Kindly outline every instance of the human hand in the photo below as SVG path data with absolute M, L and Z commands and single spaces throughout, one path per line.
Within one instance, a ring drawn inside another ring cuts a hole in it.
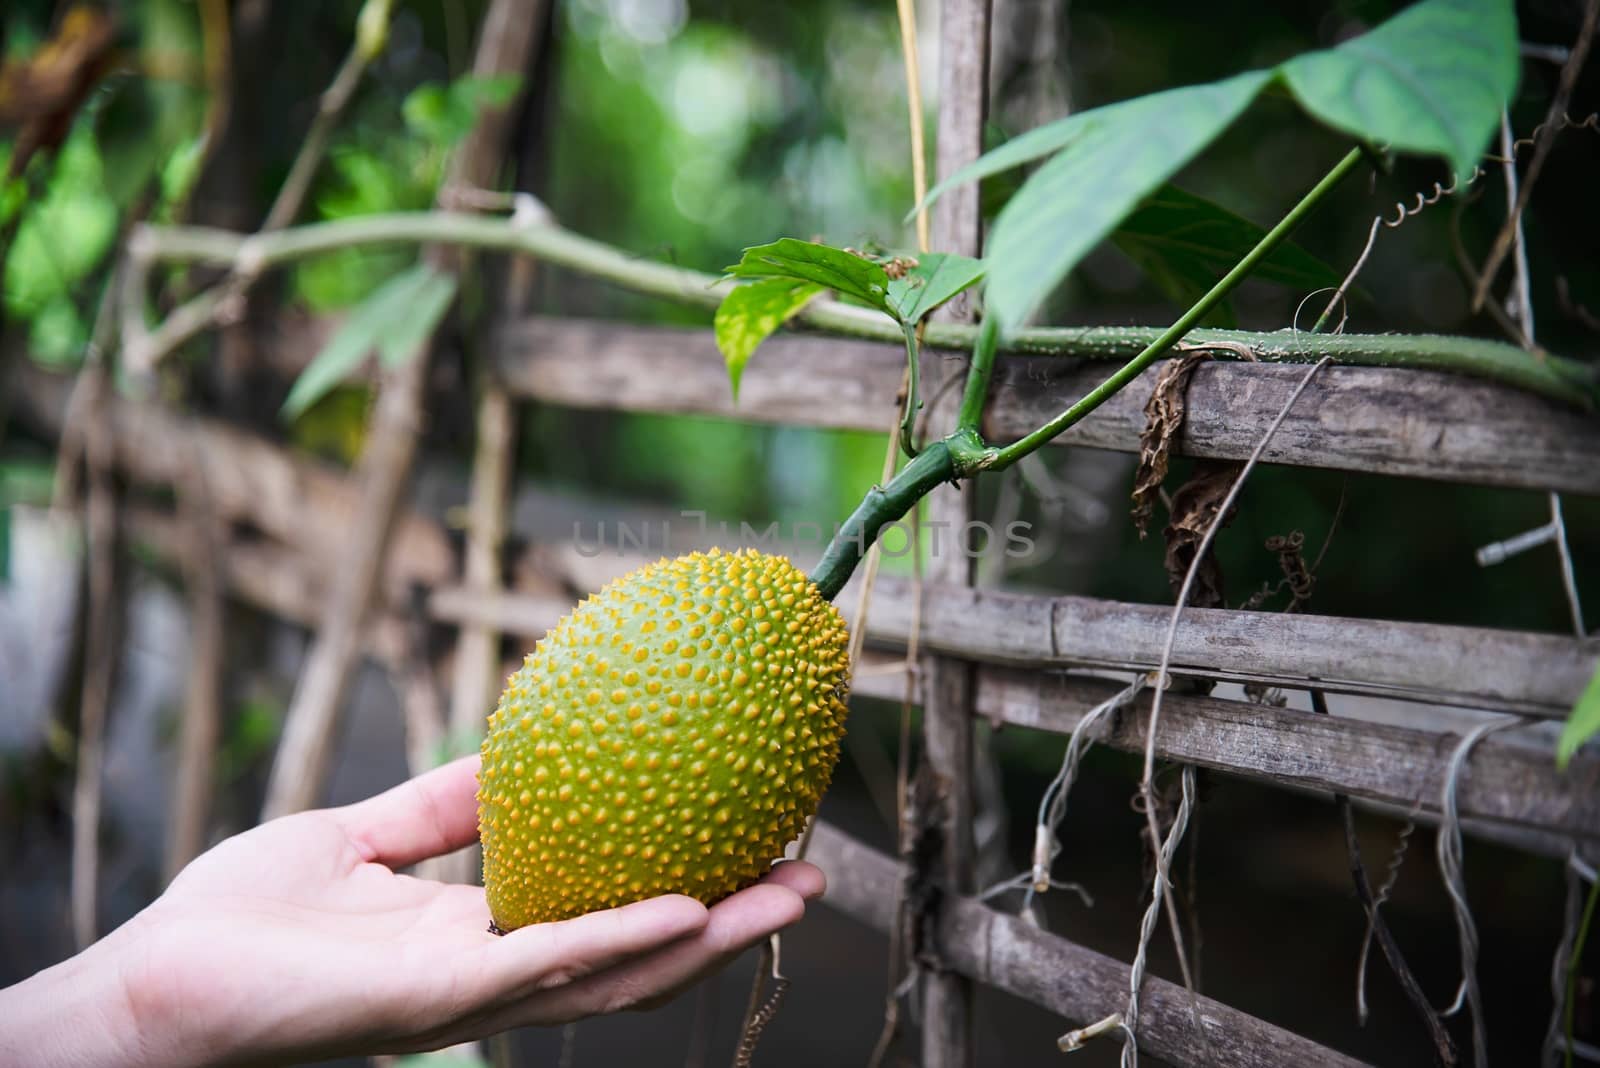
M 266 1062 L 436 1048 L 524 1025 L 545 1025 L 660 1002 L 802 915 L 805 902 L 822 894 L 823 875 L 805 862 L 782 863 L 760 882 L 707 909 L 688 897 L 666 896 L 565 921 L 493 935 L 482 887 L 435 883 L 393 871 L 461 847 L 476 839 L 476 756 L 452 763 L 359 804 L 281 818 L 229 839 L 195 860 L 151 907 L 87 952 L 0 995 L 0 1015 L 42 1009 L 58 1029 L 74 1003 L 46 1004 L 70 990 L 122 991 L 83 1018 L 104 1025 L 113 1062 L 185 1065 Z M 0 1036 L 0 1062 L 55 1064 L 38 1045 L 15 1044 Z M 119 981 L 106 987 L 108 968 Z M 72 1063 L 105 1063 L 93 1056 Z

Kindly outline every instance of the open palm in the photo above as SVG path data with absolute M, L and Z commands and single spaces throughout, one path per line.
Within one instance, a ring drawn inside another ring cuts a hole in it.
M 805 901 L 822 893 L 822 873 L 806 863 L 782 863 L 761 882 L 707 909 L 692 899 L 670 895 L 566 921 L 493 935 L 483 888 L 419 880 L 394 870 L 465 846 L 476 838 L 475 757 L 455 762 L 362 803 L 282 818 L 223 842 L 185 868 L 163 897 L 116 935 L 133 951 L 124 954 L 125 981 L 145 1060 L 174 1065 L 323 1057 L 348 1053 L 435 1048 L 526 1024 L 551 1024 L 662 1000 L 769 934 L 800 919 Z

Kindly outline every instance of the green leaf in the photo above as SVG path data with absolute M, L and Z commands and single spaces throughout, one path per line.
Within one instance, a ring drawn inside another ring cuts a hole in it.
M 1017 193 L 997 218 L 989 248 L 987 305 L 1005 331 L 1015 330 L 1082 258 L 1142 200 L 1203 149 L 1244 110 L 1267 81 L 1267 72 L 1249 72 L 1217 83 L 1175 89 L 1079 113 L 1056 126 L 1078 125 L 1062 142 L 1066 147 L 1041 167 Z
M 844 296 L 849 296 L 893 315 L 887 301 L 889 279 L 881 265 L 851 252 L 817 243 L 790 238 L 784 238 L 769 244 L 746 248 L 739 262 L 725 269 L 728 276 L 744 278 L 784 278 L 814 283 Z
M 1264 229 L 1208 200 L 1169 184 L 1156 191 L 1128 216 L 1111 235 L 1112 243 L 1139 266 L 1163 293 L 1185 308 L 1192 305 L 1261 240 Z M 1284 242 L 1257 268 L 1252 277 L 1306 292 L 1339 285 L 1343 277 L 1331 267 L 1294 244 Z M 1214 321 L 1209 325 L 1231 325 L 1231 314 L 1223 321 Z
M 888 287 L 887 303 L 892 314 L 904 324 L 915 324 L 936 308 L 981 280 L 985 272 L 985 265 L 982 261 L 954 254 L 942 253 L 929 253 L 919 256 L 916 267 L 910 268 L 901 278 L 890 280 Z
M 216 774 L 218 783 L 232 783 L 244 775 L 271 751 L 279 735 L 285 710 L 260 697 L 247 697 L 229 719 L 229 728 L 218 749 Z
M 736 401 L 744 367 L 757 347 L 823 289 L 820 284 L 784 277 L 765 279 L 737 286 L 724 297 L 714 315 L 714 332 L 716 343 L 724 358 L 733 394 Z
M 394 313 L 380 329 L 376 340 L 381 360 L 385 367 L 394 368 L 407 362 L 432 334 L 448 309 L 457 289 L 456 275 L 441 273 L 423 263 L 412 270 L 421 274 L 420 280 L 410 284 L 403 306 L 384 309 Z
M 490 76 L 464 76 L 452 84 L 452 91 L 479 108 L 486 107 L 503 107 L 512 102 L 521 85 L 521 75 L 514 73 L 504 73 Z
M 108 100 L 94 113 L 95 139 L 100 152 L 105 190 L 118 208 L 126 210 L 159 174 L 167 162 L 200 124 L 194 91 L 175 82 L 144 78 L 114 82 Z
M 510 103 L 520 87 L 521 79 L 517 74 L 504 74 L 488 77 L 465 76 L 448 85 L 428 82 L 409 93 L 402 105 L 402 115 L 408 127 L 419 136 L 445 147 L 452 146 L 464 138 L 474 125 L 481 110 L 488 107 L 501 107 Z
M 1565 724 L 1557 745 L 1556 759 L 1558 768 L 1564 772 L 1571 758 L 1582 745 L 1600 732 L 1600 663 L 1597 664 L 1595 673 L 1577 702 Z
M 1358 138 L 1397 150 L 1444 156 L 1458 175 L 1465 176 L 1476 166 L 1517 83 L 1520 65 L 1515 7 L 1509 0 L 1424 0 L 1370 31 L 1333 49 L 1301 55 L 1280 65 L 1279 75 L 1304 108 L 1320 121 Z
M 909 222 L 918 212 L 952 189 L 967 183 L 984 179 L 1063 149 L 1081 137 L 1091 125 L 1086 118 L 1102 109 L 1094 109 L 1051 122 L 1018 135 L 986 153 L 938 183 L 927 193 L 922 202 L 907 213 L 903 221 Z
M 282 408 L 282 415 L 291 422 L 348 376 L 369 353 L 377 348 L 386 366 L 394 366 L 408 358 L 437 325 L 455 291 L 456 279 L 422 262 L 390 278 L 354 307 L 335 333 L 296 380 Z

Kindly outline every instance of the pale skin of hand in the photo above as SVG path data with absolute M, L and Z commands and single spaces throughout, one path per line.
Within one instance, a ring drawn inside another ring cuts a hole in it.
M 587 1016 L 656 1005 L 802 916 L 805 903 L 823 892 L 822 872 L 805 862 L 783 862 L 758 883 L 708 908 L 687 897 L 665 896 L 563 922 L 492 934 L 483 888 L 422 881 L 395 870 L 467 845 L 476 838 L 476 756 L 449 764 L 362 803 L 278 819 L 223 842 L 191 863 L 151 907 L 83 953 L 0 993 L 0 1064 L 42 1068 L 59 1066 L 268 1064 L 352 1054 L 428 1050 L 521 1026 L 558 1024 Z

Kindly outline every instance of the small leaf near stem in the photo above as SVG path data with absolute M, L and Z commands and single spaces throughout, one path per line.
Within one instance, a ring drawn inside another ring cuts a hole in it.
M 733 394 L 736 401 L 744 368 L 759 345 L 822 291 L 823 287 L 815 283 L 782 277 L 759 280 L 731 289 L 715 312 L 713 323 L 715 341 L 724 358 Z
M 739 262 L 725 269 L 728 276 L 738 278 L 785 278 L 814 283 L 844 296 L 848 296 L 891 315 L 895 315 L 888 303 L 890 279 L 882 266 L 855 253 L 821 244 L 792 238 L 783 238 L 769 244 L 746 248 Z
M 374 348 L 378 350 L 385 366 L 396 367 L 409 359 L 445 314 L 456 291 L 456 278 L 442 274 L 426 263 L 419 263 L 389 278 L 353 308 L 343 322 L 294 383 L 282 407 L 282 417 L 292 422 L 343 380 Z
M 951 253 L 927 253 L 922 255 L 898 277 L 892 277 L 889 283 L 887 297 L 888 311 L 901 323 L 918 323 L 934 310 L 981 280 L 987 270 L 983 261 Z

